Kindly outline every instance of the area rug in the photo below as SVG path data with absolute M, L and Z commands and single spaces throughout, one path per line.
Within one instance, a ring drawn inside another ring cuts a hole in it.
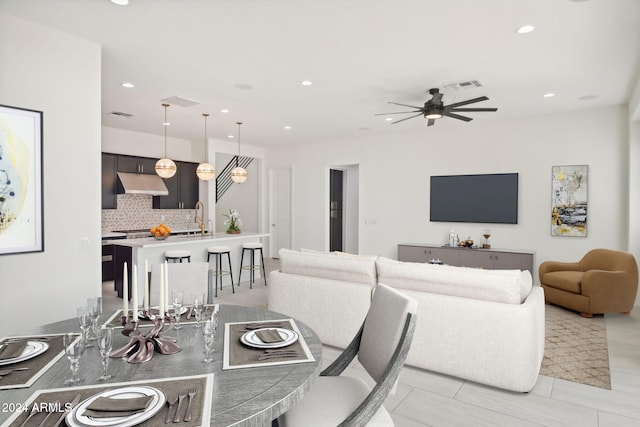
M 605 322 L 603 315 L 595 315 L 591 318 L 585 318 L 574 312 L 552 305 L 546 305 L 546 328 L 545 351 L 540 374 L 552 377 L 607 389 L 611 389 L 611 384 Z

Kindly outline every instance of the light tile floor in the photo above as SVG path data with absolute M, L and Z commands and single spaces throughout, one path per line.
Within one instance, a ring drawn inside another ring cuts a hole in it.
M 397 427 L 506 426 L 629 427 L 640 427 L 640 306 L 629 315 L 613 314 L 605 316 L 611 373 L 612 391 L 540 375 L 534 390 L 528 393 L 514 393 L 411 367 L 404 368 L 395 394 L 390 396 L 384 404 L 392 416 Z M 234 295 L 229 287 L 219 292 L 218 303 L 264 307 L 267 303 L 267 289 L 261 281 L 249 289 L 248 283 L 242 283 Z M 103 282 L 104 310 L 120 307 L 121 301 L 115 297 L 112 282 Z M 359 363 L 355 362 L 344 374 L 361 377 L 372 385 L 372 381 Z M 325 346 L 322 360 L 325 366 L 336 358 L 341 350 Z M 277 260 L 264 260 L 268 272 L 278 266 Z

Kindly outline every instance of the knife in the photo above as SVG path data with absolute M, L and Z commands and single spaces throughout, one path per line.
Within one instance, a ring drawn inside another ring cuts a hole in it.
M 79 393 L 78 393 L 71 402 L 68 408 L 65 408 L 65 409 L 58 419 L 54 425 L 54 427 L 56 427 L 60 426 L 67 414 L 80 402 L 81 398 L 81 394 Z

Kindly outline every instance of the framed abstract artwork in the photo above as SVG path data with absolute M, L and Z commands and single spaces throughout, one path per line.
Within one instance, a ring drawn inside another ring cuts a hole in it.
M 4 105 L 0 105 L 0 255 L 44 251 L 43 214 L 43 168 L 42 153 L 43 131 L 43 112 Z
M 554 236 L 570 236 L 585 237 L 587 233 L 588 194 L 587 190 L 588 186 L 588 165 L 573 165 L 571 166 L 552 166 L 552 201 L 551 224 L 551 234 Z

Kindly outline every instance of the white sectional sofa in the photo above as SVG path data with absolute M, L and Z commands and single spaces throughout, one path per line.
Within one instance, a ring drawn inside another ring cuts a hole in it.
M 376 283 L 384 283 L 397 289 L 418 301 L 417 327 L 406 363 L 413 366 L 513 391 L 524 392 L 530 391 L 536 383 L 544 352 L 545 320 L 544 294 L 542 288 L 533 285 L 529 271 L 507 270 L 487 270 L 396 261 L 381 257 L 294 251 L 283 249 L 280 252 L 281 270 L 270 273 L 268 309 L 289 315 L 306 323 L 314 329 L 324 344 L 344 348 L 354 336 L 364 320 Z

